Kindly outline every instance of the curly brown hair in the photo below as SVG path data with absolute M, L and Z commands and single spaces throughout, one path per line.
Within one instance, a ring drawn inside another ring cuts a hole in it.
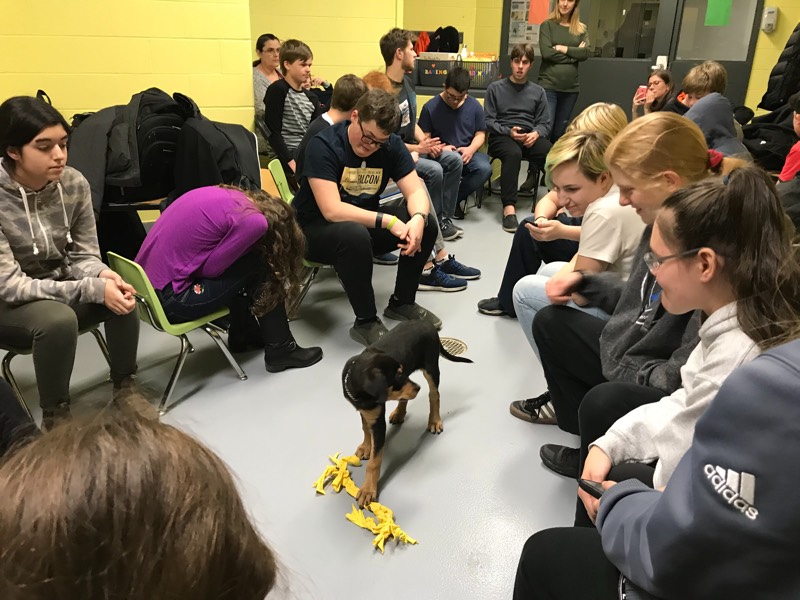
M 267 231 L 256 246 L 255 251 L 266 266 L 269 274 L 266 280 L 254 293 L 251 310 L 255 316 L 262 316 L 290 297 L 294 296 L 300 288 L 306 247 L 305 237 L 296 220 L 294 208 L 286 202 L 261 190 L 245 190 L 232 186 L 223 185 L 219 187 L 237 190 L 245 194 L 266 218 L 268 225 Z

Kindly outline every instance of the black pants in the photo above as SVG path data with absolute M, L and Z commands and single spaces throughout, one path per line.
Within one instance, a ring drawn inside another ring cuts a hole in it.
M 377 315 L 372 279 L 373 267 L 372 257 L 397 249 L 398 239 L 386 229 L 375 229 L 351 222 L 332 223 L 319 218 L 301 225 L 307 240 L 307 258 L 312 261 L 332 265 L 340 278 L 356 317 L 360 319 L 371 319 Z M 438 225 L 435 219 L 430 218 L 424 230 L 420 251 L 412 256 L 401 255 L 398 264 L 394 295 L 399 302 L 405 304 L 414 303 L 421 273 L 430 255 L 437 235 Z M 397 216 L 406 222 L 410 219 L 405 203 L 403 205 L 381 207 L 383 212 Z
M 0 458 L 15 444 L 21 443 L 38 435 L 39 430 L 20 405 L 12 388 L 4 379 L 0 379 Z
M 510 315 L 515 315 L 513 303 L 513 288 L 518 281 L 527 275 L 535 274 L 543 263 L 559 261 L 569 262 L 578 250 L 578 242 L 563 239 L 546 242 L 539 242 L 532 237 L 525 224 L 534 222 L 533 217 L 528 217 L 521 222 L 515 232 L 498 295 L 501 307 Z M 578 226 L 583 219 L 564 215 L 560 215 L 556 218 L 564 224 L 570 226 Z
M 540 353 L 540 357 L 559 427 L 567 432 L 579 435 L 578 410 L 585 395 L 594 387 L 607 381 L 602 372 L 600 357 L 600 335 L 606 322 L 598 318 L 573 308 L 559 305 L 550 305 L 537 312 L 533 324 L 532 333 Z
M 525 544 L 520 559 L 516 576 L 513 596 L 513 600 L 617 600 L 619 572 L 604 554 L 599 533 L 595 528 L 556 528 L 540 531 L 529 538 Z
M 527 148 L 507 135 L 490 134 L 488 150 L 491 156 L 501 160 L 501 199 L 504 206 L 516 204 L 520 168 L 523 157 L 539 169 L 543 170 L 545 159 L 552 145 L 548 139 L 540 137 L 531 147 Z
M 518 567 L 513 596 L 514 600 L 618 600 L 619 571 L 607 558 L 602 548 L 600 534 L 590 521 L 588 527 L 556 528 L 540 531 L 529 538 L 524 546 Z M 608 477 L 610 481 L 622 481 L 630 479 L 637 479 L 652 487 L 653 468 L 647 465 L 631 463 L 614 467 Z

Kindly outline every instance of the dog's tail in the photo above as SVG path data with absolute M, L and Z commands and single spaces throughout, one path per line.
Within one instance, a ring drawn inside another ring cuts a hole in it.
M 440 355 L 453 362 L 472 363 L 474 362 L 471 359 L 454 355 L 447 351 L 447 349 L 439 342 L 440 350 Z

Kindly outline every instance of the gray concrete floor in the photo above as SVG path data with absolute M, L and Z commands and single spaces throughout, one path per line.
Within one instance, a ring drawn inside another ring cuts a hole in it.
M 317 496 L 311 486 L 334 453 L 352 454 L 362 437 L 359 416 L 342 396 L 340 378 L 344 361 L 363 350 L 347 336 L 354 317 L 334 272 L 325 269 L 311 289 L 291 330 L 302 345 L 321 344 L 326 357 L 314 367 L 275 374 L 265 372 L 260 354 L 239 355 L 249 379 L 241 382 L 211 341 L 202 332 L 189 335 L 198 350 L 188 358 L 165 421 L 197 436 L 220 454 L 236 475 L 248 510 L 280 559 L 280 585 L 270 598 L 351 600 L 371 598 L 468 599 L 510 599 L 519 552 L 528 536 L 543 528 L 571 524 L 576 484 L 551 473 L 540 464 L 537 451 L 544 442 L 575 444 L 577 439 L 552 426 L 531 425 L 509 415 L 509 402 L 541 393 L 546 388 L 542 372 L 515 320 L 479 315 L 475 303 L 496 294 L 512 236 L 501 229 L 500 202 L 496 195 L 486 199 L 482 209 L 471 208 L 461 225 L 466 236 L 447 245 L 460 261 L 481 268 L 484 276 L 459 293 L 419 292 L 417 301 L 443 318 L 441 335 L 463 339 L 474 365 L 441 361 L 443 434 L 435 437 L 425 431 L 427 415 L 426 383 L 419 375 L 420 398 L 409 403 L 409 415 L 403 426 L 390 426 L 379 499 L 394 511 L 397 523 L 420 542 L 415 546 L 388 544 L 384 556 L 372 548 L 372 535 L 344 519 L 352 504 L 346 493 Z M 104 364 L 91 336 L 82 336 L 73 378 L 74 404 L 83 406 L 106 399 L 110 394 Z M 178 348 L 177 340 L 143 325 L 140 348 L 140 381 L 161 393 L 168 379 Z M 374 284 L 380 313 L 393 287 L 395 268 L 375 265 Z M 15 372 L 30 404 L 37 403 L 30 357 L 15 358 Z M 530 202 L 520 199 L 519 218 L 529 215 Z M 351 469 L 356 483 L 363 482 L 364 467 Z

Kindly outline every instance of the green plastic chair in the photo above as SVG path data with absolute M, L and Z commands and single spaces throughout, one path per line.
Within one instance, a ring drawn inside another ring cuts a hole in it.
M 18 355 L 29 355 L 33 353 L 32 345 L 23 347 L 7 343 L 4 341 L 0 340 L 0 350 L 5 350 L 6 353 L 2 360 L 0 368 L 2 375 L 13 389 L 20 405 L 27 414 L 32 421 L 33 419 L 23 395 L 11 370 L 11 360 Z M 105 339 L 99 329 L 99 324 L 94 324 L 79 330 L 79 335 L 86 333 L 91 333 L 94 337 L 107 364 L 111 368 L 111 361 L 109 351 Z
M 303 262 L 305 272 L 301 284 L 300 290 L 294 298 L 288 299 L 286 309 L 288 318 L 293 321 L 301 304 L 318 273 L 319 269 L 328 265 L 311 261 L 304 259 Z M 274 159 L 268 164 L 268 168 L 283 201 L 291 205 L 294 197 L 287 180 L 282 165 L 278 159 Z
M 135 262 L 112 252 L 107 252 L 109 266 L 135 288 L 138 311 L 140 318 L 158 330 L 179 338 L 181 342 L 181 350 L 167 387 L 163 395 L 158 409 L 161 416 L 167 412 L 166 406 L 171 396 L 188 354 L 194 350 L 186 334 L 197 329 L 203 330 L 212 338 L 234 369 L 241 380 L 246 380 L 247 376 L 230 352 L 226 344 L 218 334 L 225 331 L 211 322 L 229 314 L 229 309 L 226 307 L 193 321 L 175 324 L 170 323 L 165 314 L 159 298 L 143 269 Z

